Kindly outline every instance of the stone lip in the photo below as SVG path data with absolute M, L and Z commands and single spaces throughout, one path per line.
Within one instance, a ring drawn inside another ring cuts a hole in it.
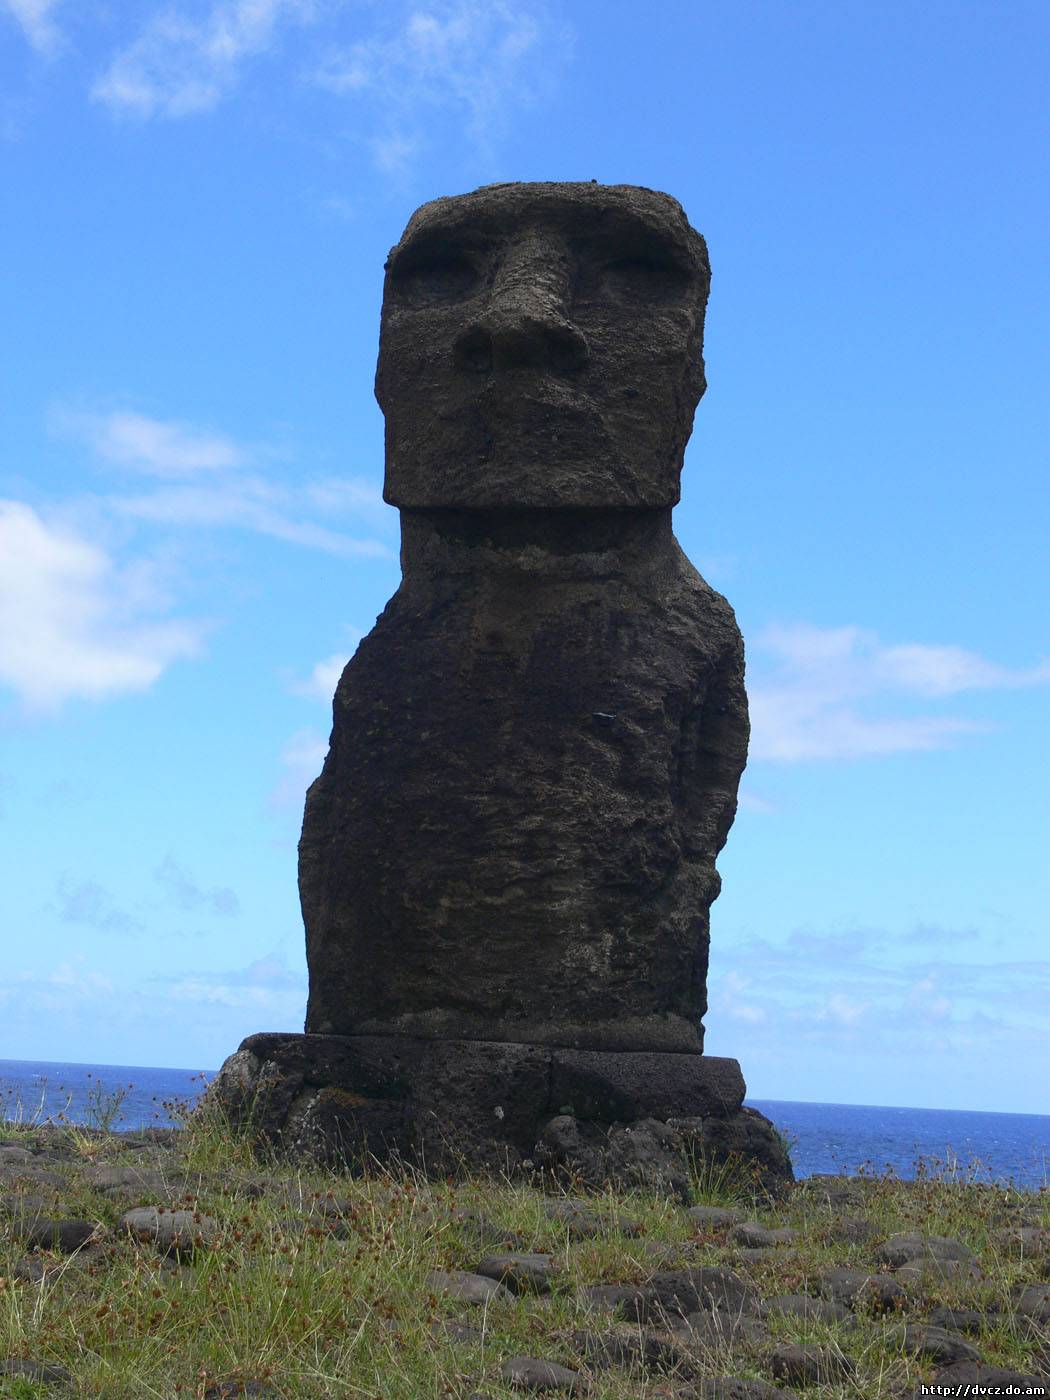
M 757 1174 L 770 1189 L 792 1177 L 790 1163 L 767 1119 L 742 1105 L 746 1087 L 737 1061 L 728 1058 L 649 1051 L 607 1052 L 510 1042 L 425 1040 L 413 1037 L 259 1033 L 245 1039 L 209 1087 L 203 1104 L 219 1105 L 236 1125 L 250 1122 L 257 1137 L 291 1157 L 319 1159 L 353 1169 L 372 1159 L 418 1165 L 429 1173 L 487 1172 L 575 1174 L 599 1184 L 610 1174 L 637 1185 L 662 1184 L 684 1199 L 688 1193 L 689 1157 L 697 1151 L 721 1162 L 729 1158 L 755 1163 Z

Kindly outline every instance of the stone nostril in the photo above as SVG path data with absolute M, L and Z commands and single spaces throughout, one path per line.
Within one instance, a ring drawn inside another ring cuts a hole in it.
M 560 371 L 573 371 L 581 369 L 587 360 L 588 352 L 587 342 L 581 333 L 571 327 L 549 331 L 547 339 L 549 361 L 553 369 Z
M 492 345 L 491 336 L 483 329 L 473 328 L 459 336 L 454 345 L 454 362 L 458 368 L 474 372 L 486 372 L 492 368 Z

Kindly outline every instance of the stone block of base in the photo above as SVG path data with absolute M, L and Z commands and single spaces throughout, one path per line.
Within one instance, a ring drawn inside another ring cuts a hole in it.
M 755 1163 L 756 1175 L 769 1190 L 792 1177 L 790 1162 L 768 1120 L 742 1105 L 746 1087 L 738 1063 L 733 1059 L 676 1053 L 587 1051 L 512 1042 L 432 1040 L 413 1037 L 259 1033 L 244 1040 L 209 1087 L 201 1110 L 217 1104 L 236 1126 L 250 1123 L 258 1140 L 294 1160 L 316 1160 L 357 1172 L 370 1163 L 413 1166 L 432 1176 L 503 1173 L 513 1177 L 544 1175 L 600 1188 L 606 1179 L 626 1187 L 665 1189 L 687 1201 L 689 1154 L 698 1152 L 718 1162 L 731 1158 Z

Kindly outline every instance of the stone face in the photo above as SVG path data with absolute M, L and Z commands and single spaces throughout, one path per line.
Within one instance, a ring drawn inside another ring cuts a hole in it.
M 705 384 L 702 355 L 703 321 L 710 280 L 706 247 L 673 198 L 645 188 L 584 183 L 533 183 L 492 185 L 465 196 L 438 199 L 418 208 L 386 264 L 376 395 L 387 422 L 386 501 L 403 509 L 538 510 L 659 507 L 677 504 L 683 452 Z
M 732 822 L 748 736 L 742 644 L 730 606 L 696 574 L 670 530 L 684 448 L 704 382 L 701 349 L 708 276 L 705 246 L 670 197 L 631 186 L 501 185 L 423 206 L 388 261 L 376 391 L 387 420 L 387 500 L 401 509 L 403 583 L 345 670 L 336 691 L 330 753 L 308 796 L 299 855 L 310 981 L 307 1032 L 496 1041 L 607 1051 L 700 1052 L 710 905 L 720 886 L 714 863 Z

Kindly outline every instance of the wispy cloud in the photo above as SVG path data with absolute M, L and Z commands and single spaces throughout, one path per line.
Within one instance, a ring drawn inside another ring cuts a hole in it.
M 168 900 L 182 911 L 191 912 L 205 911 L 230 918 L 239 912 L 239 901 L 234 891 L 229 886 L 213 886 L 208 889 L 202 888 L 185 868 L 178 864 L 170 854 L 154 871 L 154 876 L 162 887 Z
M 827 628 L 800 624 L 768 627 L 754 640 L 749 693 L 752 723 L 751 758 L 788 762 L 859 757 L 941 748 L 987 727 L 964 717 L 935 714 L 888 715 L 877 713 L 892 695 L 920 701 L 939 699 L 978 689 L 1009 688 L 1050 682 L 1050 662 L 1026 669 L 1005 668 L 961 647 L 912 643 L 884 645 L 874 633 L 856 626 Z
M 184 8 L 167 8 L 153 15 L 135 39 L 118 53 L 93 86 L 92 97 L 112 109 L 146 118 L 154 116 L 180 118 L 212 110 L 236 85 L 246 64 L 265 55 L 277 45 L 283 25 L 311 23 L 318 9 L 313 0 L 224 0 L 214 4 L 202 19 L 192 18 Z
M 365 139 L 376 165 L 386 173 L 398 173 L 430 143 L 428 124 L 436 110 L 445 109 L 463 119 L 468 137 L 476 144 L 486 148 L 503 127 L 510 106 L 531 102 L 546 92 L 571 50 L 572 34 L 542 3 L 510 3 L 506 0 L 432 0 L 406 10 L 400 6 L 384 11 L 384 31 L 347 44 L 332 46 L 313 74 L 315 82 L 335 95 L 360 102 L 359 109 L 370 133 Z
M 64 875 L 58 882 L 56 889 L 59 917 L 63 922 L 83 924 L 104 932 L 129 933 L 142 929 L 142 921 L 117 906 L 110 892 L 97 882 L 90 879 L 77 880 Z
M 187 975 L 151 979 L 165 988 L 164 994 L 169 1000 L 182 1004 L 190 1003 L 208 1007 L 248 1008 L 300 1020 L 307 988 L 304 977 L 290 969 L 280 956 L 271 954 L 255 960 L 244 968 L 203 975 Z
M 0 0 L 0 11 L 6 11 L 20 27 L 26 39 L 34 49 L 43 54 L 51 53 L 60 43 L 60 35 L 54 20 L 54 12 L 58 9 L 59 0 Z
M 96 1010 L 94 1003 L 111 1001 L 116 990 L 110 978 L 86 966 L 86 957 L 81 953 L 57 964 L 52 970 L 24 973 L 7 970 L 0 972 L 0 1007 L 4 1007 L 7 1020 L 46 1013 L 59 1014 Z
M 258 467 L 258 459 L 274 455 L 265 448 L 251 448 L 214 428 L 201 428 L 183 420 L 158 418 L 127 408 L 98 414 L 56 405 L 48 416 L 50 429 L 84 443 L 103 469 L 121 468 L 165 482 L 145 491 L 112 494 L 106 497 L 107 509 L 125 518 L 175 527 L 208 527 L 244 530 L 347 558 L 360 557 L 394 558 L 396 552 L 379 540 L 354 538 L 326 524 L 338 516 L 366 516 L 372 526 L 389 521 L 393 514 L 383 502 L 379 482 L 358 476 L 328 477 L 291 486 L 270 480 Z
M 924 924 L 900 934 L 877 928 L 795 929 L 782 939 L 749 937 L 730 946 L 714 944 L 709 983 L 708 1033 L 731 1040 L 733 1023 L 745 1023 L 763 1038 L 764 1050 L 786 1053 L 789 1046 L 804 1041 L 848 1051 L 862 1044 L 867 1055 L 882 1053 L 894 1057 L 965 1049 L 977 1043 L 979 1021 L 991 1053 L 1014 1037 L 1040 1033 L 1050 990 L 1050 960 L 991 960 L 971 930 L 936 929 Z M 947 955 L 930 956 L 942 942 Z
M 205 486 L 171 487 L 146 494 L 111 497 L 111 504 L 118 513 L 135 519 L 173 526 L 207 526 L 243 529 L 343 557 L 394 558 L 396 553 L 379 540 L 353 538 L 313 521 L 293 518 L 302 497 L 289 488 L 276 485 L 256 476 L 241 477 L 233 481 Z
M 84 538 L 66 526 L 46 521 L 28 503 L 0 500 L 0 682 L 14 690 L 29 710 L 54 710 L 71 698 L 99 699 L 148 689 L 175 660 L 198 653 L 204 628 L 184 621 L 151 619 L 148 614 L 156 604 L 148 584 L 148 570 L 141 565 L 121 568 L 99 544 Z
M 164 477 L 183 477 L 242 466 L 249 458 L 248 452 L 226 435 L 197 428 L 175 420 L 159 420 L 131 410 L 120 410 L 104 414 L 83 413 L 56 407 L 49 416 L 52 429 L 85 440 L 102 461 L 129 467 L 142 473 Z
M 283 774 L 268 798 L 270 807 L 277 810 L 290 808 L 301 812 L 307 788 L 319 774 L 328 751 L 328 740 L 311 728 L 298 731 L 290 738 L 281 755 Z
M 305 698 L 321 701 L 330 705 L 338 682 L 346 665 L 364 634 L 352 628 L 346 628 L 349 635 L 347 647 L 317 662 L 306 679 L 290 679 L 289 688 L 292 692 Z

